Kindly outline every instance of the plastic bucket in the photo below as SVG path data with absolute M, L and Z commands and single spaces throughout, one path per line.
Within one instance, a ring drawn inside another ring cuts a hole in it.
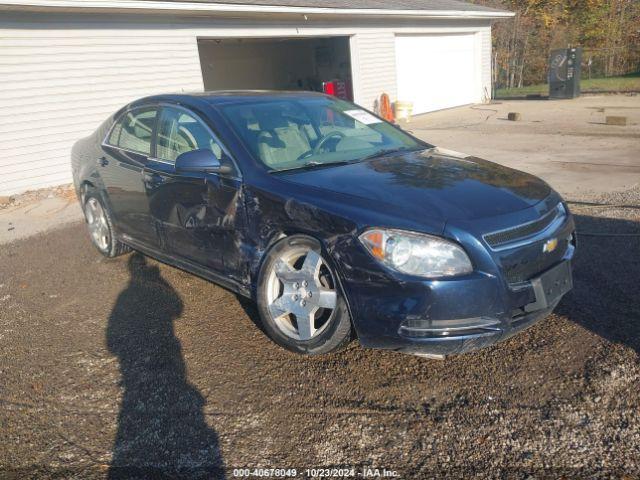
M 395 104 L 395 113 L 397 121 L 402 121 L 409 122 L 413 111 L 413 102 L 397 101 Z

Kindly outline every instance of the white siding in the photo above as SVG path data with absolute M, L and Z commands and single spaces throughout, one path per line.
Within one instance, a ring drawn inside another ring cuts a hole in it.
M 492 61 L 492 42 L 491 27 L 485 27 L 480 31 L 481 39 L 481 61 L 483 101 L 488 101 L 491 99 L 492 91 L 492 73 L 491 69 Z
M 351 66 L 358 69 L 353 73 L 356 80 L 354 93 L 358 103 L 364 107 L 373 110 L 382 93 L 387 93 L 393 102 L 397 96 L 395 40 L 395 34 L 391 31 L 381 31 L 357 34 L 352 45 L 355 49 L 351 56 L 357 56 L 357 66 Z
M 0 195 L 7 195 L 25 190 L 71 182 L 70 149 L 75 141 L 93 132 L 97 126 L 120 107 L 137 98 L 161 92 L 203 90 L 196 38 L 192 34 L 165 36 L 155 29 L 110 30 L 106 28 L 89 28 L 81 22 L 52 23 L 41 16 L 42 21 L 22 24 L 0 22 L 0 142 L 3 154 L 0 158 Z
M 204 90 L 197 43 L 198 36 L 207 38 L 266 36 L 294 37 L 311 36 L 351 36 L 355 101 L 370 109 L 382 93 L 388 93 L 392 101 L 396 100 L 395 34 L 469 31 L 483 35 L 482 48 L 483 81 L 490 92 L 490 29 L 488 20 L 404 21 L 377 21 L 337 19 L 333 21 L 205 19 L 134 15 L 102 16 L 91 15 L 3 14 L 0 18 L 0 142 L 3 154 L 0 158 L 0 196 L 31 189 L 70 182 L 70 148 L 75 141 L 90 133 L 113 112 L 133 99 L 157 93 Z

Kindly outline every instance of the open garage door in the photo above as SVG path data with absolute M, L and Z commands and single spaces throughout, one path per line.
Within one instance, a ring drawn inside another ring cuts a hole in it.
M 209 91 L 216 90 L 293 90 L 324 91 L 323 86 L 332 93 L 347 99 L 353 99 L 349 37 L 309 38 L 246 38 L 198 39 L 199 52 L 205 89 Z M 334 82 L 331 86 L 324 84 Z
M 476 34 L 466 34 L 410 35 L 396 37 L 396 61 L 398 89 L 398 101 L 414 102 L 414 114 L 418 114 L 473 103 L 481 102 L 480 71 L 480 56 L 476 49 Z

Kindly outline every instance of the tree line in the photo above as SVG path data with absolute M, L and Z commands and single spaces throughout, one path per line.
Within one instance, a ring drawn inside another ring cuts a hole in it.
M 494 62 L 494 83 L 497 88 L 512 88 L 547 82 L 549 52 L 554 48 L 583 47 L 582 78 L 618 76 L 640 71 L 640 0 L 476 0 L 472 3 L 509 10 L 515 13 L 515 18 L 495 22 L 493 31 Z

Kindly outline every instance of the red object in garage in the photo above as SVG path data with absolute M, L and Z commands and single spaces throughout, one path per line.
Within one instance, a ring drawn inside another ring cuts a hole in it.
M 333 80 L 331 81 L 323 82 L 323 91 L 325 94 L 334 96 L 341 99 L 348 100 L 350 99 L 350 90 L 346 82 L 341 80 Z

